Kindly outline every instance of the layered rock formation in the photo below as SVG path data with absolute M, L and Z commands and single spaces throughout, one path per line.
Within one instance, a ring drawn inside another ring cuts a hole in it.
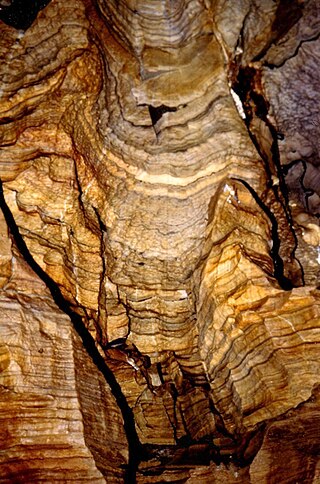
M 3 425 L 2 458 L 3 482 L 165 482 L 319 482 L 318 456 L 320 303 L 318 285 L 320 257 L 319 204 L 319 155 L 317 110 L 319 11 L 316 1 L 208 1 L 194 0 L 162 1 L 52 0 L 25 31 L 15 22 L 1 23 L 0 177 L 2 182 L 1 297 L 2 306 L 0 400 Z

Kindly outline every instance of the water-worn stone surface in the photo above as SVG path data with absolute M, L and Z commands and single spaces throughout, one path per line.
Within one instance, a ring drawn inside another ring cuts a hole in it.
M 175 2 L 155 1 L 53 0 L 41 9 L 31 26 L 1 23 L 0 45 L 0 175 L 3 191 L 0 201 L 4 214 L 0 243 L 0 303 L 3 308 L 0 355 L 1 379 L 0 414 L 7 426 L 1 446 L 4 482 L 14 479 L 81 480 L 104 482 L 287 482 L 317 482 L 319 474 L 318 454 L 320 435 L 314 422 L 318 419 L 320 304 L 318 285 L 320 257 L 317 100 L 320 18 L 317 1 L 223 1 L 179 0 Z M 290 464 L 290 473 L 277 459 L 279 450 Z M 5 21 L 14 6 L 2 5 Z

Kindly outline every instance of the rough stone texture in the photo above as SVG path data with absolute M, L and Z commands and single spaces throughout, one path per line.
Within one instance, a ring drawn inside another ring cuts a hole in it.
M 2 285 L 0 302 L 1 312 L 0 363 L 0 417 L 1 423 L 0 456 L 1 482 L 78 482 L 83 480 L 93 482 L 123 482 L 123 466 L 127 465 L 128 453 L 121 414 L 110 389 L 86 352 L 69 318 L 56 307 L 46 286 L 14 251 L 10 258 L 10 272 L 7 263 L 1 265 L 1 274 L 5 281 Z M 11 253 L 5 223 L 1 216 L 2 255 Z
M 317 98 L 320 18 L 317 1 L 211 1 L 191 0 L 163 1 L 51 0 L 25 32 L 1 23 L 0 176 L 5 197 L 0 202 L 20 253 L 12 252 L 4 223 L 0 242 L 1 300 L 7 315 L 0 334 L 4 341 L 0 356 L 4 389 L 0 404 L 13 430 L 3 442 L 4 479 L 27 475 L 26 479 L 82 480 L 156 482 L 317 482 L 319 478 L 318 386 L 319 379 L 320 303 L 318 285 L 320 256 Z M 44 409 L 24 425 L 25 409 L 18 406 L 16 413 L 9 389 Z M 102 374 L 87 354 L 85 341 L 95 339 L 94 352 L 109 368 Z M 277 459 L 279 449 L 290 466 L 290 473 Z M 71 324 L 81 317 L 82 325 L 74 325 L 82 335 L 82 343 Z M 28 271 L 22 257 L 36 270 L 38 277 Z M 35 459 L 43 457 L 43 474 Z M 62 407 L 66 422 L 60 423 Z
M 267 427 L 263 444 L 260 451 L 255 458 L 250 468 L 250 477 L 252 482 L 276 483 L 279 482 L 319 482 L 320 477 L 319 456 L 320 451 L 319 446 L 318 429 L 319 425 L 319 388 L 317 388 L 308 402 L 294 411 L 289 411 L 286 418 L 270 423 Z M 274 457 L 276 452 L 277 458 Z

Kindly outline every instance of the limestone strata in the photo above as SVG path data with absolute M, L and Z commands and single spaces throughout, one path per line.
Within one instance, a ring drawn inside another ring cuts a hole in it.
M 1 275 L 7 279 L 2 286 L 0 302 L 1 312 L 0 402 L 1 436 L 1 482 L 34 482 L 38 480 L 72 482 L 79 482 L 79 479 L 94 482 L 123 482 L 123 471 L 120 467 L 127 464 L 128 454 L 121 413 L 107 384 L 89 357 L 69 318 L 56 307 L 47 288 L 15 251 L 11 258 L 11 269 L 9 274 L 5 264 L 1 265 Z M 6 242 L 7 254 L 11 244 L 6 236 L 7 228 L 1 217 L 2 240 Z
M 48 301 L 40 311 L 37 297 L 30 296 L 30 307 L 20 302 L 27 321 L 50 305 L 50 331 L 54 332 L 62 316 L 67 342 L 57 341 L 57 352 L 61 350 L 66 362 L 61 367 L 60 353 L 54 353 L 50 369 L 60 378 L 60 367 L 70 368 L 75 401 L 84 430 L 73 430 L 82 453 L 84 479 L 123 480 L 125 463 L 141 482 L 161 482 L 161 478 L 182 482 L 247 482 L 250 464 L 263 441 L 261 460 L 274 456 L 273 444 L 263 427 L 283 417 L 288 427 L 292 424 L 286 413 L 310 399 L 315 385 L 319 384 L 319 296 L 317 286 L 319 251 L 317 153 L 313 130 L 302 126 L 306 108 L 314 120 L 314 106 L 303 102 L 316 82 L 314 54 L 318 48 L 317 2 L 249 2 L 179 0 L 175 2 L 84 0 L 52 0 L 25 32 L 2 24 L 1 48 L 0 171 L 6 206 L 12 213 L 11 229 L 26 242 L 25 258 L 36 262 L 68 312 L 82 318 L 84 335 L 92 338 L 119 385 L 117 405 L 72 333 L 69 320 Z M 6 301 L 13 256 L 3 238 L 0 265 Z M 15 314 L 8 319 L 22 331 L 27 323 Z M 136 438 L 132 422 L 145 453 L 132 449 Z M 33 345 L 30 329 L 20 355 Z M 250 475 L 257 480 L 259 453 Z M 120 407 L 126 415 L 126 437 L 122 425 Z M 301 100 L 299 109 L 291 108 L 297 96 Z M 313 459 L 312 476 L 316 476 L 318 463 Z M 292 155 L 297 143 L 300 161 Z M 60 402 L 52 404 L 58 412 Z
M 232 184 L 222 193 L 215 208 L 215 214 L 209 226 L 212 248 L 199 277 L 201 281 L 199 297 L 198 318 L 200 329 L 200 350 L 211 385 L 213 400 L 230 433 L 249 431 L 268 417 L 275 417 L 294 407 L 311 396 L 313 385 L 318 382 L 318 351 L 319 325 L 320 311 L 318 291 L 306 287 L 296 288 L 286 293 L 276 285 L 270 272 L 272 265 L 269 254 L 269 248 L 261 234 L 269 231 L 264 215 L 254 200 L 250 199 L 243 186 Z
M 273 483 L 288 480 L 297 480 L 302 482 L 309 481 L 315 483 L 319 481 L 320 473 L 318 457 L 319 453 L 319 437 L 317 428 L 319 424 L 319 389 L 315 389 L 309 401 L 299 407 L 295 412 L 291 411 L 287 414 L 285 419 L 271 423 L 267 428 L 263 444 L 259 453 L 252 463 L 250 470 L 250 478 L 252 482 L 268 482 Z M 277 453 L 276 457 L 273 452 Z

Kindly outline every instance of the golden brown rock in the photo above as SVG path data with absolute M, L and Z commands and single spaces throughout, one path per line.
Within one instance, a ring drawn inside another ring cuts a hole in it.
M 18 255 L 14 253 L 10 275 L 1 293 L 0 375 L 1 471 L 1 482 L 37 482 L 43 480 L 50 482 L 78 482 L 82 480 L 98 482 L 123 482 L 123 467 L 127 462 L 127 446 L 121 414 L 114 398 L 103 376 L 90 359 L 69 318 L 55 306 L 49 291 Z M 6 247 L 10 246 L 8 238 L 6 239 Z M 5 225 L 1 216 L 2 229 Z M 5 235 L 2 230 L 2 241 Z
M 252 482 L 265 482 L 271 483 L 291 481 L 302 482 L 318 482 L 320 477 L 319 470 L 319 435 L 318 431 L 319 423 L 319 389 L 315 389 L 310 399 L 294 411 L 288 412 L 284 419 L 269 424 L 267 428 L 263 444 L 260 451 L 254 460 L 250 468 L 250 477 Z
M 40 387 L 43 378 L 58 391 L 51 396 L 52 428 L 59 427 L 59 409 L 65 407 L 72 431 L 59 434 L 61 459 L 84 479 L 114 482 L 136 478 L 141 482 L 268 482 L 277 443 L 273 436 L 280 427 L 284 433 L 306 417 L 294 409 L 310 399 L 319 380 L 320 309 L 319 293 L 318 152 L 312 128 L 304 127 L 305 109 L 316 125 L 315 109 L 309 101 L 294 109 L 297 97 L 307 100 L 317 77 L 315 70 L 319 31 L 317 2 L 249 1 L 234 2 L 192 0 L 162 1 L 52 0 L 25 32 L 1 23 L 0 175 L 4 192 L 2 207 L 20 253 L 46 282 L 60 310 L 34 275 L 17 282 L 17 253 L 13 257 L 7 237 L 0 238 L 0 278 L 4 304 L 10 306 L 9 324 L 21 335 L 18 348 L 10 338 L 0 348 L 0 367 L 8 380 L 16 378 L 11 362 L 19 361 L 20 378 L 27 378 L 29 366 L 38 368 L 24 393 L 40 394 L 48 400 L 48 386 Z M 25 419 L 20 409 L 12 433 L 19 461 L 9 460 L 10 439 L 3 440 L 6 479 L 27 471 L 29 450 L 18 448 Z M 294 471 L 288 476 L 298 480 L 308 474 L 316 482 L 319 465 L 316 456 L 288 450 Z M 94 354 L 106 361 L 105 382 L 71 327 L 70 316 L 85 341 L 95 341 Z M 26 439 L 35 438 L 34 452 L 44 453 L 41 416 L 33 414 L 25 433 Z M 60 457 L 50 458 L 57 444 L 51 439 L 42 475 L 36 463 L 31 478 L 53 479 L 49 469 Z M 46 333 L 50 334 L 49 365 L 37 348 Z M 7 392 L 1 400 L 3 410 L 12 404 Z M 305 403 L 306 414 L 317 415 L 317 402 L 312 408 Z M 68 370 L 70 383 L 66 390 L 62 375 Z M 275 470 L 275 479 L 287 478 L 283 470 Z M 64 328 L 65 341 L 56 327 Z

